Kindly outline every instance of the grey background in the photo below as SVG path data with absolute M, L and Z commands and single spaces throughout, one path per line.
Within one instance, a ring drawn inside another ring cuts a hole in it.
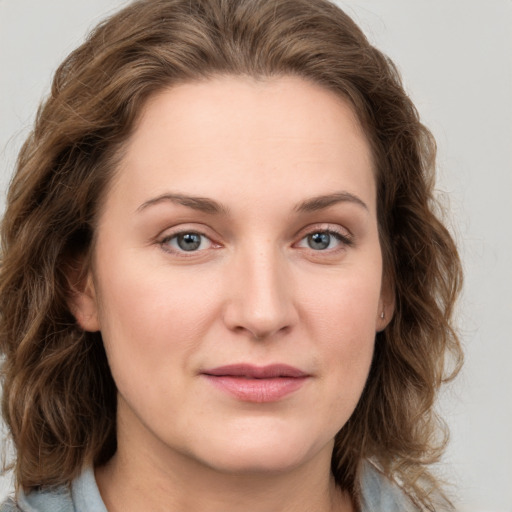
M 466 272 L 465 292 L 458 311 L 458 320 L 466 351 L 466 364 L 461 376 L 444 394 L 440 406 L 452 432 L 452 439 L 440 471 L 453 484 L 460 511 L 471 512 L 512 512 L 512 292 L 512 0 L 355 0 L 339 2 L 359 23 L 372 41 L 395 61 L 402 72 L 406 86 L 425 122 L 433 131 L 439 146 L 439 192 L 450 204 L 452 229 L 460 245 Z M 0 0 L 0 211 L 17 152 L 29 128 L 39 101 L 47 94 L 52 74 L 65 55 L 79 43 L 88 29 L 125 2 L 118 0 Z M 8 476 L 0 480 L 0 497 L 9 492 Z

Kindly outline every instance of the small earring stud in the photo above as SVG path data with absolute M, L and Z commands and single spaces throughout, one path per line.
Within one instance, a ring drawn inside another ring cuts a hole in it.
M 380 315 L 380 318 L 383 319 L 385 318 L 385 314 L 383 310 Z

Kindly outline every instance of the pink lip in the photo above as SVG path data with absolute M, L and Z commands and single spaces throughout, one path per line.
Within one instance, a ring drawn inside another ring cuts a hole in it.
M 277 364 L 261 367 L 245 364 L 235 364 L 209 369 L 201 372 L 213 385 L 243 401 L 262 403 L 276 401 L 300 389 L 310 376 L 306 373 L 289 365 Z

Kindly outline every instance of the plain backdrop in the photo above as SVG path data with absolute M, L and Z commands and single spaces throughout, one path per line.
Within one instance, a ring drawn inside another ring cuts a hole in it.
M 440 470 L 453 484 L 459 510 L 467 512 L 512 512 L 512 269 L 512 0 L 355 0 L 338 2 L 361 26 L 371 40 L 398 64 L 408 91 L 418 107 L 423 120 L 435 134 L 439 147 L 439 192 L 449 202 L 452 229 L 461 249 L 466 274 L 465 291 L 457 314 L 466 354 L 465 368 L 457 381 L 443 395 L 441 407 L 452 433 L 451 442 Z M 29 129 L 39 101 L 48 93 L 52 74 L 60 62 L 83 38 L 86 32 L 106 15 L 125 3 L 119 0 L 0 0 L 0 211 L 4 209 L 5 194 L 17 152 Z M 10 479 L 8 475 L 0 480 L 0 498 L 9 492 Z

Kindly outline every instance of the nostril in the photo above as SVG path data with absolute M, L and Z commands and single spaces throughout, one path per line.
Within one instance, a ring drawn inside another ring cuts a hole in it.
M 277 335 L 281 336 L 287 334 L 291 329 L 291 325 L 286 325 L 275 328 L 271 326 L 264 328 L 246 325 L 245 326 L 239 325 L 234 330 L 239 334 L 245 334 L 254 340 L 259 342 L 264 341 Z

